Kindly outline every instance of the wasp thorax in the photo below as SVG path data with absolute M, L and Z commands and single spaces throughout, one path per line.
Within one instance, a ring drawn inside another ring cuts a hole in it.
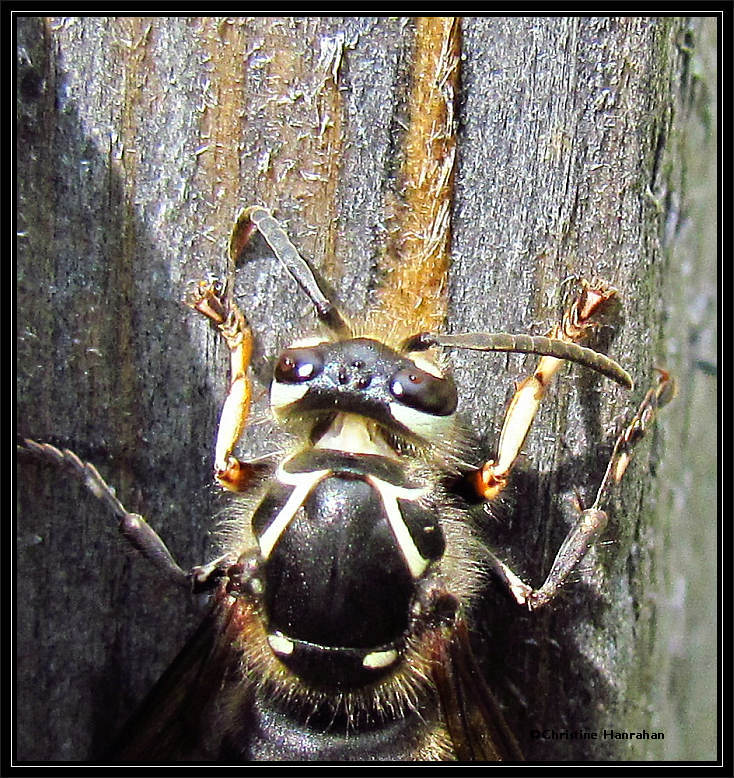
M 443 557 L 445 542 L 438 511 L 430 499 L 431 483 L 415 479 L 402 462 L 376 454 L 367 457 L 353 451 L 313 448 L 299 452 L 281 463 L 271 487 L 252 516 L 252 529 L 258 543 L 263 590 L 259 601 L 266 627 L 268 644 L 277 658 L 302 680 L 316 687 L 348 689 L 373 683 L 395 670 L 405 649 L 414 608 L 430 570 Z
M 271 405 L 277 415 L 283 417 L 291 413 L 342 411 L 370 418 L 399 433 L 409 433 L 428 439 L 443 432 L 452 418 L 457 406 L 457 392 L 453 380 L 443 375 L 433 364 L 419 364 L 374 339 L 355 338 L 346 340 L 295 346 L 284 351 L 276 363 L 271 390 Z

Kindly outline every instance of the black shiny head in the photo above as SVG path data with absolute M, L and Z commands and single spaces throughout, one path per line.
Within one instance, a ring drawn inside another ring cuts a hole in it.
M 444 376 L 427 360 L 420 365 L 374 339 L 356 338 L 336 342 L 324 342 L 311 345 L 298 345 L 283 352 L 275 367 L 271 393 L 271 405 L 276 415 L 285 416 L 292 412 L 346 412 L 371 418 L 391 429 L 428 439 L 444 430 L 456 410 L 457 392 L 453 379 Z

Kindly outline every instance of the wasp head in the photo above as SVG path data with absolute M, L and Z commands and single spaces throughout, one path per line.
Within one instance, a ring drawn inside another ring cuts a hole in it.
M 457 403 L 457 392 L 453 378 L 443 375 L 438 367 L 422 356 L 414 360 L 373 339 L 360 337 L 332 342 L 299 341 L 283 352 L 277 362 L 271 387 L 271 407 L 277 418 L 284 419 L 294 415 L 322 418 L 341 413 L 354 415 L 375 421 L 389 432 L 427 443 L 436 443 L 452 429 Z

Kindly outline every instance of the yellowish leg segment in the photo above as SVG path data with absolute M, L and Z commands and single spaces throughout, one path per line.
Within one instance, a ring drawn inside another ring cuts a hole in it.
M 535 372 L 519 385 L 511 401 L 506 414 L 500 438 L 497 459 L 488 461 L 472 475 L 472 484 L 479 496 L 488 500 L 495 499 L 507 484 L 510 473 L 518 457 L 548 386 L 564 360 L 549 356 L 542 356 L 539 361 Z M 564 315 L 561 323 L 553 328 L 548 336 L 571 343 L 579 343 L 593 325 L 590 319 L 596 310 L 615 294 L 615 290 L 602 287 L 593 287 L 584 281 L 580 292 Z
M 536 590 L 522 580 L 504 563 L 491 554 L 490 562 L 495 572 L 505 583 L 517 602 L 531 610 L 535 610 L 549 603 L 561 589 L 567 578 L 607 526 L 607 515 L 600 507 L 610 488 L 621 480 L 630 462 L 633 446 L 641 439 L 651 426 L 659 409 L 669 402 L 675 394 L 675 383 L 667 372 L 658 369 L 659 376 L 656 384 L 646 394 L 636 413 L 617 438 L 604 476 L 592 507 L 584 510 L 577 500 L 578 519 L 559 549 L 547 578 L 541 587 Z
M 221 486 L 232 491 L 244 491 L 251 482 L 253 474 L 253 468 L 237 459 L 232 452 L 243 431 L 249 412 L 251 397 L 251 384 L 247 374 L 252 352 L 252 334 L 244 316 L 234 302 L 225 303 L 222 286 L 215 280 L 200 281 L 186 301 L 188 305 L 214 322 L 227 345 L 230 353 L 230 385 L 221 413 L 215 448 L 214 476 Z

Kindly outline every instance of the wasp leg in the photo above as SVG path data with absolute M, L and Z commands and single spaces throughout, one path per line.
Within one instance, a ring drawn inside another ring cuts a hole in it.
M 519 384 L 506 412 L 496 460 L 490 460 L 470 476 L 471 485 L 480 497 L 487 500 L 495 499 L 505 487 L 538 410 L 541 401 L 552 379 L 564 360 L 550 356 L 542 356 L 534 373 Z M 561 322 L 551 330 L 548 337 L 575 344 L 582 339 L 593 325 L 590 319 L 596 310 L 615 294 L 616 290 L 599 285 L 594 287 L 583 281 L 581 291 L 564 315 Z
M 252 334 L 244 316 L 235 303 L 225 301 L 223 288 L 216 279 L 199 282 L 186 300 L 187 305 L 210 319 L 223 337 L 230 351 L 230 386 L 221 412 L 215 448 L 214 476 L 222 487 L 235 492 L 245 491 L 252 482 L 257 469 L 237 459 L 232 452 L 244 428 L 249 412 L 251 397 L 251 385 L 247 374 L 252 352 Z
M 527 606 L 529 610 L 536 610 L 550 602 L 562 588 L 569 574 L 576 569 L 580 561 L 604 530 L 607 524 L 607 514 L 601 510 L 592 508 L 579 511 L 578 519 L 562 544 L 554 560 L 551 570 L 542 586 L 537 590 L 523 581 L 504 563 L 491 554 L 490 563 L 493 570 L 504 582 L 518 604 Z
M 675 391 L 674 381 L 667 372 L 656 368 L 659 374 L 657 382 L 646 394 L 636 413 L 617 438 L 593 506 L 583 511 L 577 497 L 576 506 L 578 519 L 560 547 L 547 578 L 541 587 L 536 590 L 523 581 L 503 562 L 491 555 L 490 563 L 494 571 L 505 583 L 513 596 L 520 605 L 525 605 L 531 610 L 536 610 L 550 602 L 561 589 L 567 578 L 607 526 L 607 514 L 599 508 L 612 486 L 621 480 L 630 462 L 633 446 L 641 439 L 651 426 L 659 410 L 673 398 Z
M 176 562 L 162 540 L 142 516 L 127 511 L 116 496 L 113 488 L 108 485 L 93 465 L 83 461 L 73 452 L 67 449 L 61 450 L 51 445 L 25 439 L 23 448 L 60 465 L 65 466 L 100 500 L 107 506 L 119 521 L 119 529 L 122 534 L 142 555 L 153 563 L 168 579 L 177 584 L 186 586 L 190 585 L 190 576 Z
M 604 480 L 601 485 L 595 503 L 599 503 L 607 481 L 611 480 L 617 484 L 622 478 L 630 462 L 633 447 L 646 433 L 651 426 L 659 410 L 674 398 L 676 391 L 675 381 L 668 372 L 660 368 L 655 368 L 658 374 L 657 383 L 648 390 L 634 417 L 618 438 Z
M 51 445 L 24 438 L 23 444 L 18 447 L 66 468 L 90 490 L 115 516 L 119 522 L 118 528 L 127 541 L 173 583 L 198 591 L 212 589 L 234 562 L 232 555 L 224 555 L 205 565 L 196 566 L 186 573 L 177 563 L 161 538 L 141 515 L 127 511 L 118 498 L 113 487 L 109 486 L 93 464 L 83 461 L 70 449 L 59 449 Z

